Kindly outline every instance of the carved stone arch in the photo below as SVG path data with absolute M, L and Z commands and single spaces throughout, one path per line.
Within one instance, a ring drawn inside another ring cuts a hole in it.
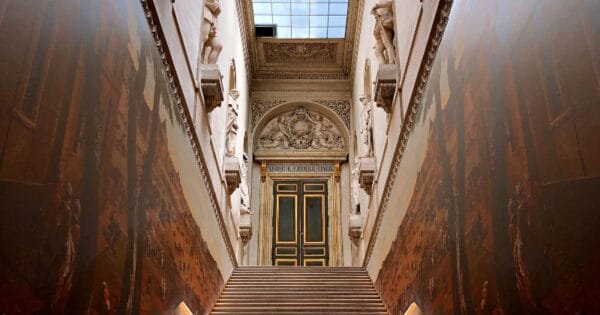
M 340 117 L 329 108 L 314 102 L 301 102 L 295 101 L 276 106 L 263 115 L 254 128 L 252 141 L 256 156 L 270 156 L 275 157 L 279 155 L 292 157 L 315 158 L 326 158 L 345 159 L 349 149 L 349 131 Z

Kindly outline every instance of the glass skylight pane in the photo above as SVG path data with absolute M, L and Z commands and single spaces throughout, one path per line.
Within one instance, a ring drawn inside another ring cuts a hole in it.
M 309 36 L 309 28 L 298 28 L 294 27 L 293 29 L 292 27 L 292 38 L 308 38 Z
M 292 33 L 291 32 L 291 28 L 289 27 L 277 27 L 277 38 L 291 38 Z
M 313 15 L 327 15 L 328 13 L 328 4 L 320 3 L 312 3 L 310 9 L 310 14 Z
M 255 15 L 255 23 L 256 25 L 267 24 L 272 24 L 272 16 L 270 15 Z
M 328 26 L 328 23 L 327 16 L 310 16 L 310 26 L 312 27 L 316 27 L 320 26 L 324 27 Z
M 287 16 L 273 16 L 273 24 L 275 24 L 279 26 L 291 26 L 291 19 L 289 15 Z
M 335 27 L 329 27 L 328 30 L 328 38 L 344 38 L 345 36 L 345 28 Z
M 271 4 L 269 3 L 254 3 L 253 6 L 254 14 L 257 15 L 270 15 L 271 13 Z
M 337 3 L 331 3 L 329 9 L 329 14 L 332 15 L 346 15 L 347 13 L 347 4 Z
M 310 38 L 327 38 L 327 28 L 323 27 L 321 28 L 310 28 Z
M 275 15 L 287 15 L 291 14 L 291 8 L 289 3 L 273 3 L 272 8 L 274 16 Z
M 294 28 L 297 27 L 308 27 L 309 25 L 309 17 L 307 16 L 292 16 L 292 25 Z
M 346 24 L 346 16 L 329 16 L 329 26 L 335 26 L 344 27 Z
M 349 0 L 252 0 L 256 25 L 268 25 L 272 24 L 277 25 L 277 29 L 276 38 L 344 38 L 347 19 L 348 4 Z
M 309 7 L 308 3 L 292 3 L 292 15 L 309 15 Z

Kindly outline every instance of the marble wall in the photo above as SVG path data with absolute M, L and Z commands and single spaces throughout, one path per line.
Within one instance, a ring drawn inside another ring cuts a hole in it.
M 222 258 L 225 247 L 201 172 L 163 70 L 163 66 L 140 1 L 115 0 L 97 1 L 29 1 L 7 0 L 0 2 L 0 42 L 5 43 L 0 51 L 0 306 L 1 314 L 125 314 L 169 314 L 183 301 L 196 315 L 206 313 L 215 301 L 231 268 L 232 262 Z
M 600 4 L 595 1 L 480 1 L 458 0 L 453 3 L 447 27 L 429 78 L 422 104 L 404 154 L 388 208 L 382 218 L 382 226 L 372 255 L 386 257 L 381 263 L 372 257 L 367 268 L 376 279 L 376 285 L 392 314 L 401 314 L 415 301 L 426 314 L 592 314 L 600 313 L 599 255 L 600 239 L 596 236 L 600 225 L 600 105 L 600 40 Z M 382 245 L 387 237 L 393 237 L 389 251 Z

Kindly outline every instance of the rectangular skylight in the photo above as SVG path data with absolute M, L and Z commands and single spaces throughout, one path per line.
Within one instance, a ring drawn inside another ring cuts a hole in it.
M 318 39 L 329 38 L 344 38 L 345 34 L 348 5 L 348 0 L 253 0 L 254 21 L 256 26 L 267 25 L 276 25 L 276 34 L 275 38 L 288 38 L 299 39 L 314 38 Z

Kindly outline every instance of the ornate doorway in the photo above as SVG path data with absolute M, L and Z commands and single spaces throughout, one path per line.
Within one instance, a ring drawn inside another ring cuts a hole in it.
M 272 253 L 273 265 L 310 266 L 327 266 L 329 258 L 328 230 L 328 218 L 327 205 L 328 195 L 327 182 L 322 180 L 283 180 L 274 182 L 273 191 L 274 208 L 273 213 L 273 246 Z

